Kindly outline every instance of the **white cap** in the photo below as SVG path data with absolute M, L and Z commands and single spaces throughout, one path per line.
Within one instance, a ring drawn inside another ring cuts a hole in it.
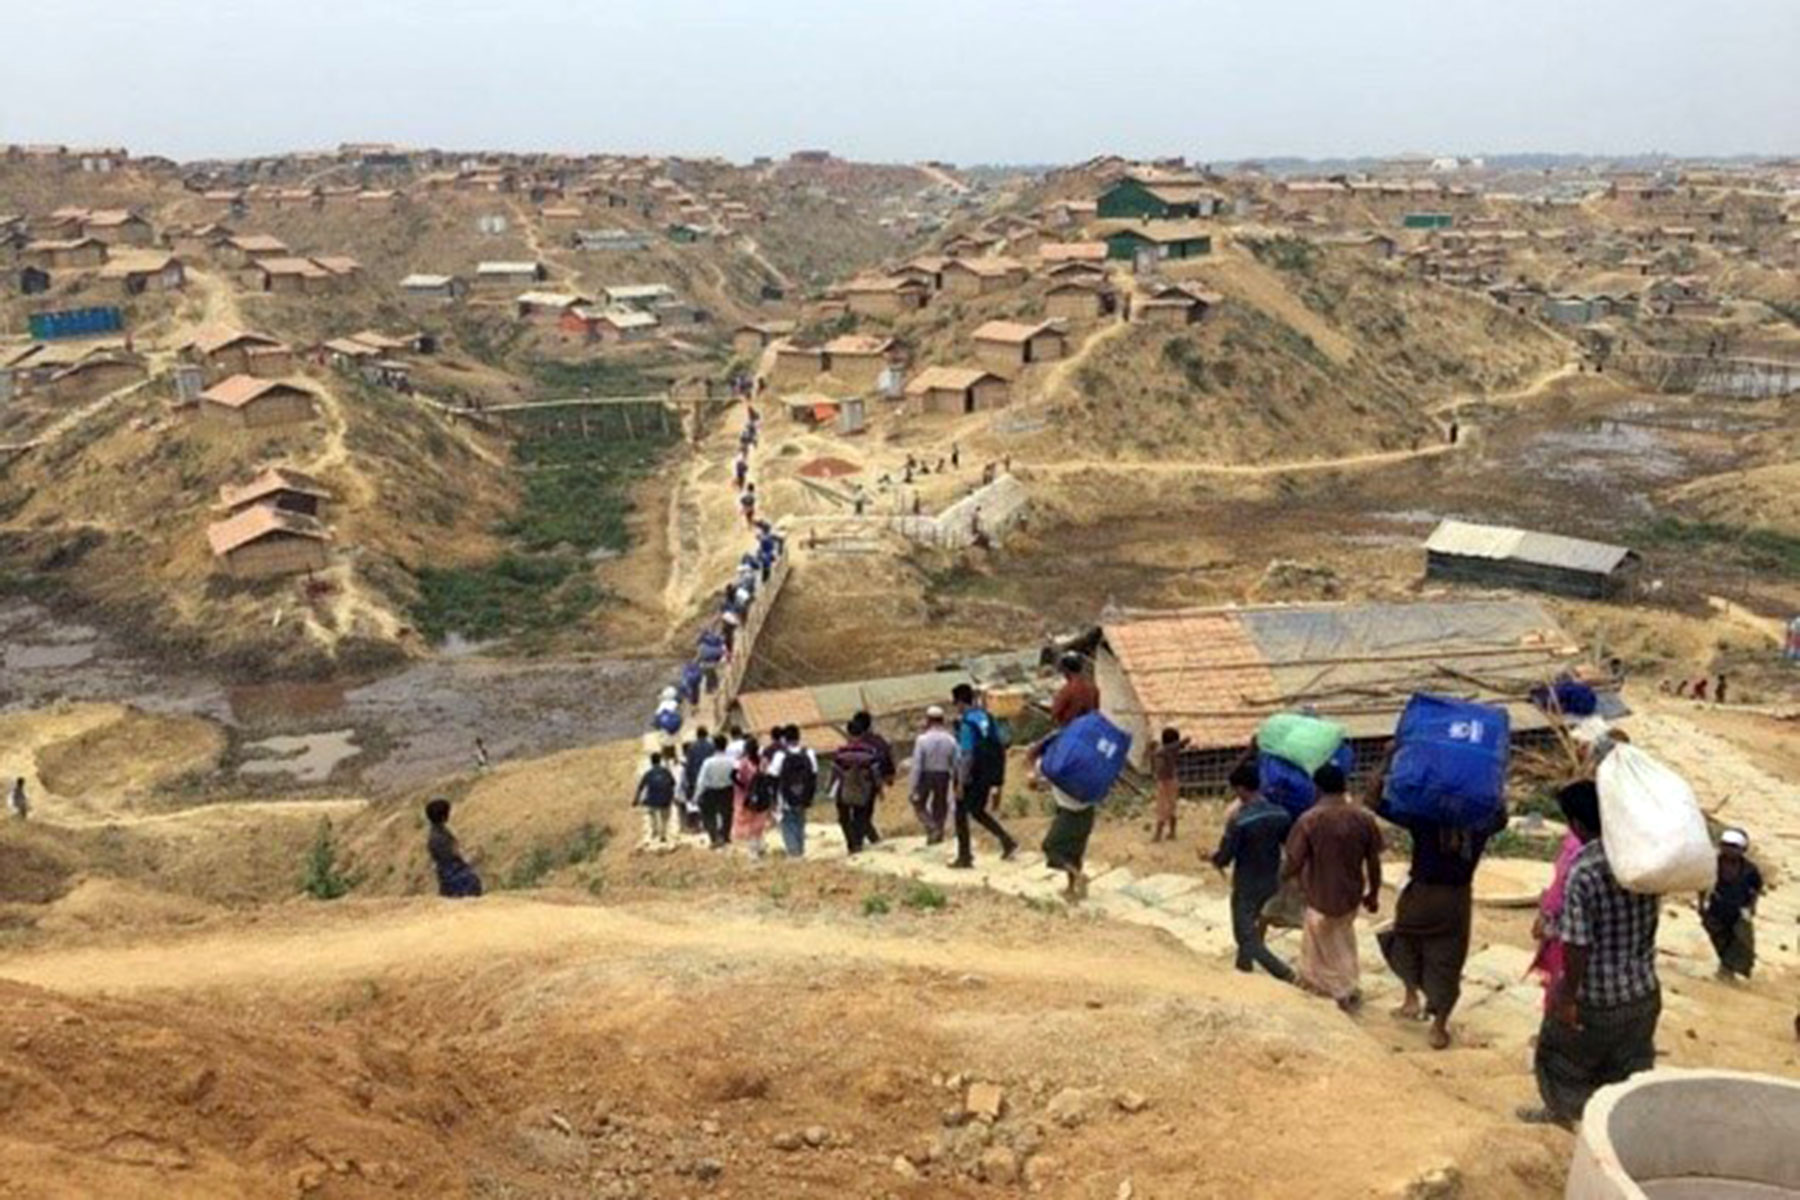
M 936 704 L 927 707 L 925 711 L 925 715 L 927 719 L 936 720 L 941 720 L 946 716 L 942 707 Z
M 1741 850 L 1747 849 L 1749 844 L 1748 835 L 1742 830 L 1733 828 L 1723 831 L 1719 838 L 1721 846 L 1732 847 Z

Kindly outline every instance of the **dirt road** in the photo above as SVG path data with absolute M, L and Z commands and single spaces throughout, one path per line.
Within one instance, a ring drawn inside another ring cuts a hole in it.
M 1187 461 L 1127 461 L 1114 459 L 1062 458 L 1054 462 L 1027 464 L 1022 473 L 1028 476 L 1035 473 L 1052 474 L 1116 472 L 1135 474 L 1177 475 L 1191 473 L 1258 477 L 1312 471 L 1324 471 L 1386 465 L 1447 454 L 1468 445 L 1466 438 L 1455 444 L 1439 443 L 1415 449 L 1370 452 L 1341 457 L 1254 464 Z

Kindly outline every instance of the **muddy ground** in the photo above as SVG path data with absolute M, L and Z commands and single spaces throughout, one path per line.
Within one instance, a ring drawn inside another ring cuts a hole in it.
M 659 689 L 673 678 L 673 664 L 658 658 L 511 660 L 474 651 L 445 655 L 379 678 L 227 685 L 134 654 L 101 630 L 65 621 L 27 600 L 0 601 L 0 635 L 5 671 L 0 677 L 0 713 L 23 713 L 65 700 L 116 703 L 151 712 L 204 717 L 231 732 L 235 779 L 263 786 L 353 784 L 376 792 L 411 787 L 473 766 L 475 737 L 483 738 L 493 758 L 531 757 L 641 731 Z

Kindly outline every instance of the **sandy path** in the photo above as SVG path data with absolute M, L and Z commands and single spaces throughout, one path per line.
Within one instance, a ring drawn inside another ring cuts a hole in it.
M 1061 458 L 1054 462 L 1025 464 L 1026 473 L 1054 474 L 1109 471 L 1171 475 L 1194 473 L 1252 477 L 1386 465 L 1450 453 L 1471 444 L 1466 438 L 1455 445 L 1439 443 L 1415 449 L 1370 452 L 1334 458 L 1299 460 L 1260 464 L 1241 464 L 1186 461 L 1132 461 L 1105 459 Z
M 1054 363 L 1045 377 L 1040 394 L 1045 399 L 1053 398 L 1062 388 L 1071 374 L 1091 357 L 1102 346 L 1124 335 L 1133 326 L 1123 320 L 1117 320 L 1091 334 L 1074 353 Z

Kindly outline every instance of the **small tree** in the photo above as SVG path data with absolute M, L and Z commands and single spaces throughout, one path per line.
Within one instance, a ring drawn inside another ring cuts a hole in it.
M 317 900 L 336 900 L 351 891 L 352 881 L 339 867 L 337 860 L 337 848 L 329 819 L 323 819 L 308 854 L 302 884 L 303 891 Z

